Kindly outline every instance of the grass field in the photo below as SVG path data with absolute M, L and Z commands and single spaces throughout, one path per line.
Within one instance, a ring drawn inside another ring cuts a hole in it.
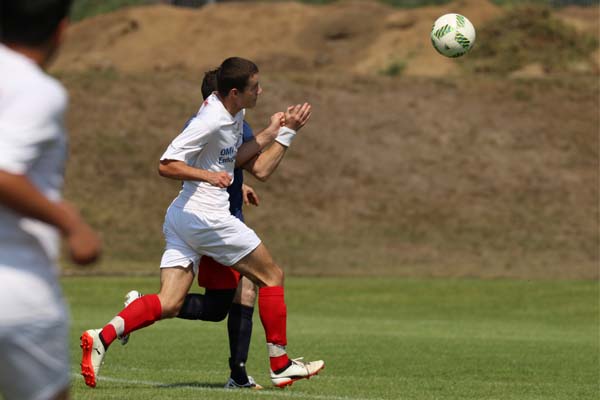
M 597 399 L 600 392 L 599 373 L 599 284 L 593 281 L 428 280 L 372 278 L 293 278 L 287 280 L 288 329 L 289 351 L 292 356 L 304 356 L 308 359 L 324 358 L 327 367 L 317 378 L 298 382 L 286 390 L 268 388 L 260 392 L 231 392 L 221 389 L 228 375 L 226 324 L 176 320 L 163 321 L 134 334 L 126 348 L 116 343 L 109 349 L 97 389 L 86 388 L 80 376 L 73 379 L 73 399 L 308 399 L 323 400 L 414 399 Z M 125 293 L 134 288 L 149 293 L 157 290 L 158 278 L 71 277 L 62 281 L 72 314 L 71 344 L 73 373 L 77 374 L 80 354 L 77 337 L 84 329 L 100 327 L 118 311 Z M 263 330 L 255 312 L 255 329 L 248 369 L 260 384 L 269 384 Z

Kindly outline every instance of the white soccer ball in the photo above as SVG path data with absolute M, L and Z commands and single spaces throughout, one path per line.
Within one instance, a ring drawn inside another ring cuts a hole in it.
M 442 16 L 437 19 L 433 25 L 432 30 L 430 35 L 433 46 L 439 53 L 447 57 L 455 58 L 466 54 L 472 47 L 475 41 L 476 35 L 475 29 L 471 22 L 465 17 L 459 14 L 451 13 Z

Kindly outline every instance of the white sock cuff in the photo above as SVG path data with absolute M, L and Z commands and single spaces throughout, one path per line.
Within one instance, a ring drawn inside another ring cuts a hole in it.
M 110 324 L 114 327 L 118 338 L 121 338 L 123 334 L 125 326 L 124 320 L 123 318 L 119 316 L 115 316 L 109 323 Z
M 285 346 L 275 344 L 271 343 L 267 343 L 268 353 L 269 353 L 269 357 L 279 357 L 284 355 L 287 354 Z

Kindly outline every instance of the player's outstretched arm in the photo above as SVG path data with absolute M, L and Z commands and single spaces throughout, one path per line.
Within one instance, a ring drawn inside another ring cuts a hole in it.
M 311 104 L 305 103 L 302 105 L 289 106 L 285 114 L 285 121 L 284 125 L 279 131 L 274 143 L 265 151 L 246 163 L 243 167 L 261 181 L 266 181 L 273 173 L 281 162 L 297 131 L 304 127 L 310 118 L 312 111 Z
M 73 206 L 66 202 L 53 202 L 37 189 L 25 175 L 15 174 L 0 170 L 0 203 L 23 216 L 41 221 L 57 228 L 66 238 L 72 260 L 76 263 L 82 265 L 92 263 L 99 257 L 101 250 L 100 240 L 94 231 L 81 217 L 79 213 Z
M 226 188 L 231 184 L 232 180 L 231 176 L 226 172 L 213 172 L 192 167 L 182 161 L 165 159 L 160 161 L 158 169 L 160 175 L 164 177 L 176 180 L 184 180 L 203 181 L 215 186 L 222 188 Z

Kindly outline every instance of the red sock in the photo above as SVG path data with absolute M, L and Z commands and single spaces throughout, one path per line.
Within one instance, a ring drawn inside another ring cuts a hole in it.
M 286 307 L 284 300 L 284 288 L 280 286 L 264 287 L 259 289 L 258 301 L 260 318 L 265 331 L 266 339 L 269 346 L 270 360 L 271 371 L 276 371 L 286 367 L 289 362 L 289 359 L 285 351 L 285 346 L 287 345 L 286 332 L 286 320 L 287 316 Z M 272 352 L 271 348 L 276 350 Z
M 156 321 L 161 319 L 162 309 L 158 295 L 146 295 L 134 301 L 127 307 L 123 310 L 105 326 L 100 334 L 100 336 L 106 348 L 118 337 L 122 337 L 136 330 L 143 328 L 152 324 Z

